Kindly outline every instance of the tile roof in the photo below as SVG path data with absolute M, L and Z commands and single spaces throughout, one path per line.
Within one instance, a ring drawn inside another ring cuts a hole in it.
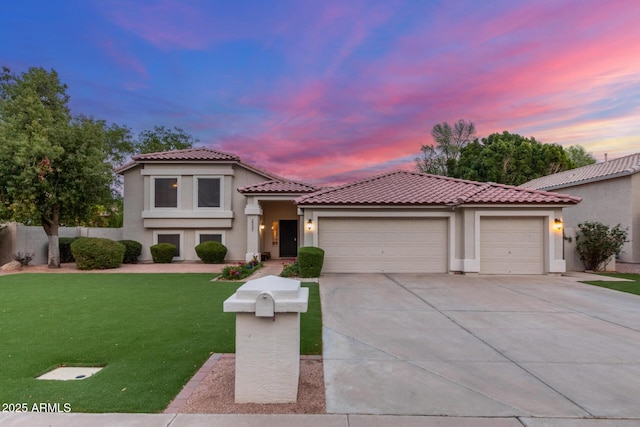
M 241 193 L 311 193 L 317 191 L 318 188 L 307 184 L 286 180 L 273 180 L 243 187 L 237 190 Z
M 116 169 L 116 173 L 122 173 L 132 168 L 141 163 L 148 162 L 160 162 L 175 161 L 179 162 L 200 161 L 210 161 L 235 162 L 246 168 L 251 170 L 270 179 L 287 181 L 286 179 L 248 163 L 241 161 L 238 155 L 202 147 L 198 148 L 159 152 L 136 155 L 132 157 L 132 161 Z
M 578 204 L 581 198 L 562 194 L 520 188 L 498 184 L 477 182 L 407 171 L 394 171 L 359 181 L 301 196 L 295 201 L 299 205 L 436 205 L 454 206 L 462 204 Z
M 557 189 L 598 181 L 634 174 L 640 171 L 640 153 L 636 153 L 631 155 L 562 172 L 538 178 L 530 181 L 521 185 L 521 188 L 550 190 Z
M 227 153 L 206 148 L 193 148 L 191 149 L 168 151 L 144 154 L 136 155 L 132 157 L 134 161 L 164 161 L 169 160 L 192 161 L 197 161 L 202 160 L 209 161 L 213 160 L 222 161 L 240 161 L 239 157 L 233 154 Z

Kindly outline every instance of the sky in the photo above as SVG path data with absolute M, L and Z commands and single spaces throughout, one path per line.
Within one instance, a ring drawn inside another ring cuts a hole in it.
M 135 135 L 154 126 L 179 127 L 199 140 L 198 145 L 239 155 L 242 160 L 285 177 L 315 184 L 336 184 L 396 169 L 413 170 L 422 144 L 434 144 L 430 132 L 435 124 L 463 119 L 475 122 L 478 138 L 505 131 L 564 146 L 583 145 L 599 162 L 640 151 L 640 2 L 636 0 L 239 0 L 230 1 L 208 0 L 23 0 L 3 2 L 0 10 L 0 64 L 19 74 L 32 66 L 56 70 L 62 82 L 68 85 L 71 111 L 129 127 Z

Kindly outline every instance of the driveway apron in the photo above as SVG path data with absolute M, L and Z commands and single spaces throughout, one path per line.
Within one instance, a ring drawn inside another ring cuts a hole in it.
M 640 418 L 640 297 L 578 283 L 572 278 L 543 276 L 490 276 L 379 274 L 332 274 L 322 276 L 320 283 L 323 317 L 324 363 L 328 413 L 464 416 L 495 417 Z

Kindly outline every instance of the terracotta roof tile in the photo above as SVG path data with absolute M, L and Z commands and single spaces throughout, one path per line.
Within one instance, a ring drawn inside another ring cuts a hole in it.
M 309 193 L 317 191 L 317 188 L 303 183 L 285 180 L 280 181 L 278 180 L 272 180 L 244 187 L 237 189 L 241 193 Z
M 407 171 L 396 171 L 302 196 L 295 201 L 300 205 L 439 205 L 452 206 L 462 204 L 577 204 L 581 199 L 577 197 L 549 192 L 530 190 L 498 184 L 477 182 Z
M 193 148 L 191 149 L 168 151 L 136 155 L 132 157 L 134 161 L 158 161 L 175 160 L 184 161 L 211 160 L 240 161 L 239 157 L 233 154 L 227 153 L 206 148 Z
M 640 153 L 636 153 L 631 155 L 607 161 L 546 176 L 535 179 L 521 185 L 521 188 L 553 190 L 578 185 L 590 182 L 604 180 L 632 174 L 640 172 Z
M 191 161 L 220 162 L 236 162 L 244 167 L 273 180 L 280 180 L 287 181 L 286 179 L 248 163 L 241 161 L 237 155 L 207 148 L 193 148 L 191 149 L 179 150 L 142 154 L 133 156 L 133 161 L 116 169 L 116 173 L 122 173 L 134 167 L 139 164 L 147 162 L 187 162 Z

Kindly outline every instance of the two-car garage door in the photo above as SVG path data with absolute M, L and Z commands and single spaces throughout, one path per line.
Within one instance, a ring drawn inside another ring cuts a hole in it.
M 370 218 L 366 217 L 350 218 L 329 218 L 319 219 L 319 246 L 325 250 L 324 272 L 351 272 L 358 273 L 381 272 L 412 272 L 443 273 L 448 271 L 448 218 Z
M 449 235 L 447 218 L 384 218 L 370 217 L 337 218 L 328 217 L 319 219 L 319 246 L 325 250 L 324 272 L 345 272 L 362 273 L 385 272 L 392 273 L 401 272 L 444 273 L 449 271 Z M 545 274 L 545 217 L 484 217 L 480 217 L 480 274 Z

